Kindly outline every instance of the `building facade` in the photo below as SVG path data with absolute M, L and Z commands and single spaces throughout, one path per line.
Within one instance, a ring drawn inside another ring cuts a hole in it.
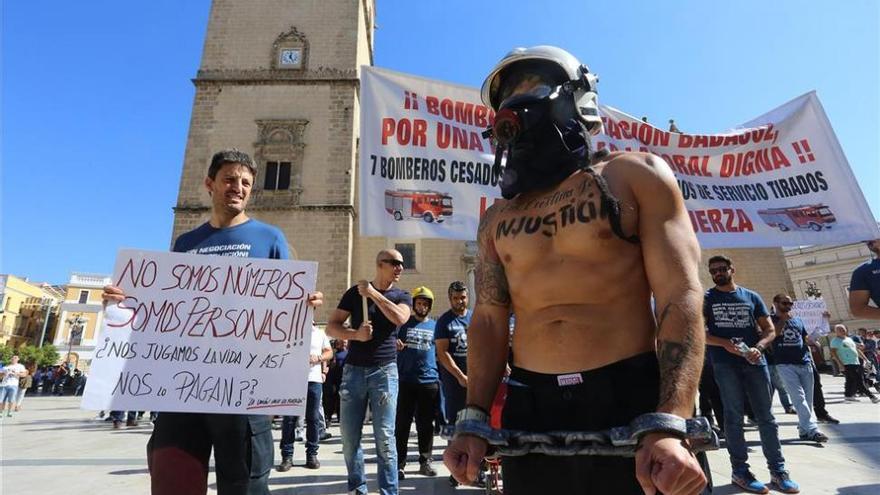
M 794 295 L 797 299 L 807 299 L 807 289 L 814 285 L 820 292 L 830 314 L 830 325 L 845 324 L 851 331 L 860 327 L 871 328 L 880 328 L 880 321 L 873 321 L 856 318 L 850 313 L 848 300 L 851 275 L 856 267 L 873 257 L 864 242 L 833 246 L 815 246 L 800 248 L 787 249 L 784 254 L 793 285 Z
M 82 273 L 73 272 L 70 277 L 63 300 L 60 305 L 58 319 L 52 343 L 58 350 L 62 362 L 70 362 L 74 366 L 85 371 L 89 368 L 103 319 L 103 308 L 102 297 L 103 287 L 112 283 L 112 278 L 107 275 Z
M 33 283 L 24 278 L 6 274 L 0 276 L 0 345 L 7 345 L 15 347 L 28 343 L 35 345 L 39 344 L 40 336 L 50 337 L 54 322 L 57 318 L 59 304 L 63 297 L 63 292 L 60 288 L 46 284 Z M 43 333 L 44 328 L 49 334 Z
M 357 220 L 357 161 L 359 128 L 359 67 L 373 64 L 374 0 L 328 0 L 321 2 L 286 0 L 213 0 L 201 63 L 194 81 L 195 95 L 174 221 L 173 238 L 208 220 L 210 203 L 203 181 L 213 152 L 234 146 L 254 156 L 258 171 L 249 207 L 251 217 L 279 226 L 286 234 L 292 253 L 299 259 L 319 262 L 318 289 L 326 293 L 327 303 L 316 313 L 316 321 L 324 322 L 341 294 L 357 280 L 374 277 L 376 252 L 385 248 L 398 248 L 408 263 L 400 284 L 405 290 L 425 284 L 439 295 L 435 313 L 447 310 L 444 294 L 451 281 L 460 280 L 473 287 L 476 243 L 434 239 L 395 239 L 359 236 Z M 766 295 L 791 287 L 780 249 L 732 250 L 738 260 L 738 281 Z

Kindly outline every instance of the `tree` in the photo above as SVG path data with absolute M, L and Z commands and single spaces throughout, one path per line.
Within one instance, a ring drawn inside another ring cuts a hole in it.
M 5 345 L 0 346 L 0 362 L 7 364 L 10 362 L 11 358 L 15 353 L 15 351 L 12 347 L 7 344 L 3 344 Z
M 41 348 L 35 346 L 31 344 L 23 344 L 17 350 L 8 345 L 0 346 L 0 358 L 4 363 L 8 363 L 14 353 L 20 357 L 20 362 L 28 367 L 32 364 L 38 367 L 56 365 L 59 358 L 59 354 L 54 346 L 50 344 L 45 345 Z

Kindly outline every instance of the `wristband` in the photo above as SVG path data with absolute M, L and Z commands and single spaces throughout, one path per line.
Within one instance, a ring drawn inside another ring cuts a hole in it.
M 489 415 L 480 407 L 472 405 L 468 405 L 463 409 L 459 411 L 456 417 L 456 424 L 466 421 L 476 421 L 487 424 L 489 423 Z

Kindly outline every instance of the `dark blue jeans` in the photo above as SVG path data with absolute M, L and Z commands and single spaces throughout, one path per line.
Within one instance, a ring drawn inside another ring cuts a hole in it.
M 124 411 L 111 411 L 109 415 L 112 421 L 124 421 L 126 420 L 131 421 L 135 421 L 137 418 L 138 411 L 128 411 L 127 413 Z
M 744 358 L 741 363 L 713 362 L 715 379 L 720 391 L 723 404 L 726 442 L 734 475 L 743 476 L 749 469 L 747 449 L 743 433 L 744 397 L 747 396 L 758 424 L 762 448 L 770 473 L 785 472 L 785 464 L 778 435 L 778 427 L 771 412 L 771 383 L 767 365 L 751 365 Z
M 308 382 L 306 406 L 306 455 L 317 455 L 318 451 L 318 443 L 320 428 L 320 414 L 319 410 L 322 402 L 322 394 L 323 384 L 316 382 Z M 298 416 L 284 416 L 282 423 L 282 435 L 280 447 L 282 457 L 293 457 L 294 447 L 295 430 Z

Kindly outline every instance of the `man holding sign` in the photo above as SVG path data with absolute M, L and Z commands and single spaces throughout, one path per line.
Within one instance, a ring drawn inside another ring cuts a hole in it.
M 386 249 L 379 252 L 376 259 L 376 272 L 373 281 L 361 280 L 343 295 L 336 310 L 330 316 L 327 329 L 329 337 L 351 341 L 340 388 L 340 422 L 344 456 L 348 473 L 348 491 L 360 495 L 367 494 L 367 486 L 361 437 L 367 404 L 370 404 L 378 461 L 378 482 L 381 495 L 396 495 L 398 491 L 397 455 L 395 433 L 395 418 L 399 384 L 397 364 L 397 328 L 409 320 L 412 302 L 411 294 L 394 286 L 400 278 L 404 263 L 401 253 L 393 249 Z M 345 321 L 350 318 L 351 329 L 345 327 Z
M 153 495 L 201 495 L 206 493 L 209 461 L 213 447 L 215 461 L 218 493 L 222 495 L 263 495 L 269 493 L 267 482 L 273 462 L 273 451 L 270 415 L 253 415 L 162 412 L 158 417 L 147 448 Z M 210 220 L 194 230 L 181 235 L 174 243 L 173 252 L 275 259 L 289 259 L 288 243 L 280 229 L 247 217 L 245 210 L 256 175 L 256 169 L 252 160 L 246 153 L 232 149 L 218 152 L 213 157 L 204 183 L 212 203 Z M 119 303 L 127 297 L 119 287 L 106 286 L 103 296 L 106 303 Z M 317 292 L 308 296 L 308 304 L 314 308 L 323 304 L 323 294 Z
M 455 435 L 443 458 L 457 480 L 474 483 L 487 450 L 487 440 L 463 429 L 466 424 L 485 421 L 508 361 L 509 315 L 516 311 L 512 367 L 502 421 L 505 429 L 533 432 L 603 430 L 628 424 L 636 418 L 655 424 L 678 415 L 675 422 L 692 415 L 703 357 L 704 335 L 700 313 L 699 248 L 672 171 L 659 157 L 641 153 L 592 154 L 590 137 L 601 129 L 596 92 L 597 78 L 570 53 L 555 47 L 517 48 L 501 60 L 483 83 L 482 100 L 497 112 L 492 131 L 497 144 L 496 165 L 507 154 L 501 188 L 502 199 L 487 210 L 478 229 L 477 298 L 469 329 L 467 406 L 458 415 Z M 682 434 L 653 428 L 641 436 L 635 458 L 619 456 L 552 456 L 540 454 L 503 457 L 504 494 L 589 493 L 691 495 L 701 492 L 707 481 Z M 652 291 L 659 311 L 657 321 L 650 307 Z

